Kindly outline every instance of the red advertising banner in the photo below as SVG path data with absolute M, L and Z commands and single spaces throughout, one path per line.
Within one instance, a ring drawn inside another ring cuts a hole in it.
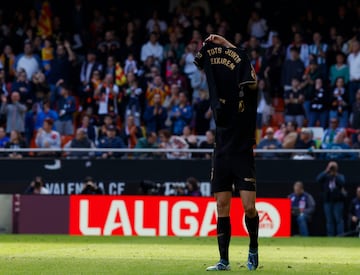
M 189 197 L 155 196 L 94 196 L 72 195 L 70 199 L 70 218 L 69 233 L 73 235 L 112 235 L 135 236 L 216 236 L 216 203 L 212 197 Z M 283 237 L 290 236 L 290 221 L 291 215 L 289 199 L 263 199 L 259 198 L 256 203 L 256 207 L 259 213 L 260 222 L 259 237 Z M 240 198 L 233 198 L 231 205 L 232 236 L 247 236 L 244 218 L 244 212 Z

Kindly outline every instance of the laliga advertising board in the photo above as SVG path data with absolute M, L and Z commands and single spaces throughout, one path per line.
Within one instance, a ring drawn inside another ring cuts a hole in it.
M 134 236 L 216 236 L 216 203 L 212 197 L 132 196 L 87 196 L 78 195 L 70 197 L 70 235 L 111 235 Z M 260 222 L 259 237 L 283 237 L 290 236 L 290 199 L 262 199 L 258 198 L 256 204 L 259 214 Z M 232 236 L 247 236 L 244 218 L 244 212 L 240 198 L 233 198 L 231 208 Z

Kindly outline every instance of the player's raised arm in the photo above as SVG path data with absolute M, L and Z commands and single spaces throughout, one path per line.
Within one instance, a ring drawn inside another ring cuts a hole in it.
M 236 48 L 236 46 L 227 40 L 227 39 L 220 35 L 214 34 L 210 34 L 205 40 L 205 42 L 211 42 L 222 45 L 222 46 L 230 48 Z

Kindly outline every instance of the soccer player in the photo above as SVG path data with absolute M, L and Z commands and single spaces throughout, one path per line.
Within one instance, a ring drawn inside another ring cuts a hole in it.
M 198 68 L 205 71 L 207 78 L 212 109 L 216 125 L 216 132 L 211 181 L 214 194 L 217 204 L 217 237 L 220 259 L 215 265 L 207 267 L 206 271 L 230 270 L 229 253 L 229 246 L 231 237 L 230 206 L 234 184 L 235 192 L 239 192 L 245 212 L 245 221 L 250 240 L 247 266 L 249 270 L 255 270 L 258 266 L 258 239 L 259 217 L 255 206 L 256 194 L 256 180 L 253 148 L 255 144 L 256 117 L 257 111 L 257 80 L 254 70 L 244 49 L 238 48 L 221 35 L 211 34 L 206 38 L 202 47 L 197 54 L 194 61 Z

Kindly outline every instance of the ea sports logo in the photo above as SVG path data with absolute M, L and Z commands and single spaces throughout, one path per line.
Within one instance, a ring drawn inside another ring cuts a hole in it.
M 281 220 L 280 215 L 278 211 L 272 204 L 265 202 L 259 202 L 257 203 L 256 204 L 256 208 L 258 212 L 259 216 L 259 237 L 271 237 L 275 235 L 279 229 L 280 228 Z M 244 213 L 243 220 L 243 225 L 246 231 L 247 231 L 245 221 L 245 215 Z

